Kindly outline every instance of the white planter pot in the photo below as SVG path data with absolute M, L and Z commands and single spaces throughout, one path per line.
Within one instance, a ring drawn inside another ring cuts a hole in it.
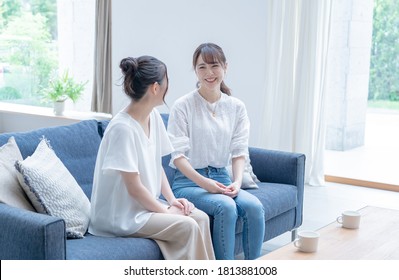
M 64 112 L 65 108 L 65 101 L 58 101 L 54 102 L 54 105 L 53 110 L 54 114 L 58 116 L 62 116 Z

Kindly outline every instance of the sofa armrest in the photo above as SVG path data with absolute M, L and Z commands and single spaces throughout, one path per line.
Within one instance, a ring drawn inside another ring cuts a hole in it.
M 251 164 L 253 168 L 253 171 L 261 182 L 268 182 L 273 183 L 288 184 L 297 186 L 301 185 L 303 189 L 304 182 L 305 164 L 305 155 L 303 154 L 289 152 L 270 150 L 259 148 L 250 147 L 249 151 L 250 155 Z
M 261 182 L 281 184 L 286 184 L 294 186 L 297 188 L 297 204 L 295 208 L 296 214 L 295 221 L 293 225 L 293 229 L 297 228 L 302 224 L 303 216 L 304 188 L 305 160 L 305 154 L 280 151 L 261 149 L 263 148 L 255 148 L 251 147 L 249 150 L 251 163 L 253 171 Z
M 63 219 L 21 209 L 0 203 L 0 259 L 4 260 L 11 259 L 33 260 L 34 259 L 66 259 L 66 244 L 65 223 Z

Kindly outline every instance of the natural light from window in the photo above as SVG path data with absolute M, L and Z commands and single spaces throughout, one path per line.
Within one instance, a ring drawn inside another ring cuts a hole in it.
M 373 186 L 379 186 L 386 189 L 397 189 L 399 185 L 399 176 L 397 170 L 397 159 L 399 155 L 399 75 L 397 70 L 399 61 L 399 51 L 397 47 L 399 42 L 399 6 L 394 1 L 376 0 L 367 0 L 363 1 L 351 1 L 333 2 L 334 7 L 330 53 L 332 78 L 330 82 L 331 88 L 328 103 L 325 172 L 329 179 L 348 184 L 355 184 L 355 182 L 340 179 L 358 180 L 361 185 L 371 182 Z
M 90 111 L 93 69 L 94 19 L 94 8 L 95 0 L 0 0 L 0 102 L 9 102 L 19 104 L 49 107 L 53 106 L 52 102 L 45 99 L 45 93 L 52 80 L 68 71 L 69 75 L 77 82 L 86 82 L 82 97 L 75 104 L 71 100 L 67 100 L 67 109 L 81 111 Z

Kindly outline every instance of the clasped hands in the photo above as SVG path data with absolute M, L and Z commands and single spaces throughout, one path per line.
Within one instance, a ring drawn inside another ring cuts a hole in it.
M 228 186 L 226 186 L 219 182 L 208 178 L 206 178 L 206 183 L 202 187 L 211 193 L 217 193 L 224 194 L 234 199 L 238 194 L 240 187 L 238 183 L 234 182 Z M 170 203 L 170 206 L 167 211 L 168 213 L 172 214 L 189 215 L 195 207 L 193 203 L 184 198 L 177 198 Z
M 184 198 L 177 198 L 171 202 L 169 208 L 168 206 L 167 212 L 171 214 L 189 215 L 195 207 L 193 203 Z
M 217 181 L 212 179 L 206 178 L 205 182 L 201 187 L 211 193 L 215 193 L 224 194 L 232 198 L 234 198 L 237 196 L 240 189 L 240 185 L 236 182 L 234 182 L 228 186 L 226 186 L 221 183 Z

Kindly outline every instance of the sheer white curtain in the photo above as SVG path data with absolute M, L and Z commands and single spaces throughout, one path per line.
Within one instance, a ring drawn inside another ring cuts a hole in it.
M 96 0 L 95 29 L 95 46 L 94 69 L 93 88 L 91 110 L 97 112 L 112 113 L 112 66 L 111 37 L 111 12 L 112 0 Z
M 324 185 L 324 144 L 325 140 L 324 123 L 324 104 L 326 88 L 327 54 L 330 29 L 331 0 L 316 1 L 312 0 L 270 0 L 268 4 L 267 26 L 266 69 L 263 122 L 265 124 L 261 134 L 261 143 L 265 148 L 305 153 L 306 159 L 305 182 L 311 185 Z

